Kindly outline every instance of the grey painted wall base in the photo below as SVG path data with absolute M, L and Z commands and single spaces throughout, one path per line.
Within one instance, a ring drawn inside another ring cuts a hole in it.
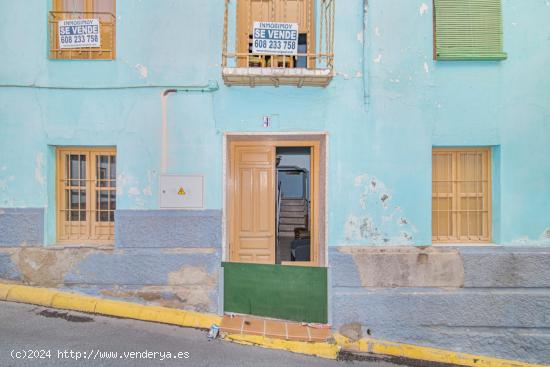
M 375 338 L 443 348 L 459 351 L 546 364 L 550 359 L 550 262 L 550 249 L 546 248 L 399 248 L 330 248 L 329 257 L 333 275 L 333 319 L 335 328 L 339 329 L 349 323 L 360 323 L 364 336 L 368 332 Z M 432 259 L 445 259 L 449 261 L 446 268 L 440 268 L 431 263 Z M 388 286 L 388 281 L 394 282 L 393 286 Z
M 0 247 L 13 247 L 25 245 L 31 245 L 42 244 L 44 240 L 44 209 L 40 208 L 0 208 Z
M 0 278 L 32 285 L 68 289 L 92 295 L 203 312 L 218 312 L 218 279 L 221 262 L 221 212 L 217 210 L 193 211 L 133 211 L 125 210 L 116 212 L 115 226 L 117 241 L 113 247 L 77 246 L 15 246 L 23 237 L 23 227 L 38 226 L 36 215 L 26 215 L 19 225 L 19 232 L 9 233 L 9 247 L 0 247 Z M 20 223 L 15 212 L 4 223 Z M 40 228 L 43 228 L 43 219 L 40 219 Z
M 147 248 L 168 247 L 221 247 L 221 210 L 117 210 L 115 214 L 116 247 L 143 247 Z
M 524 291 L 466 290 L 408 289 L 384 289 L 374 290 L 340 288 L 334 291 L 333 306 L 335 311 L 334 318 L 335 327 L 339 328 L 347 323 L 358 322 L 362 325 L 364 336 L 369 332 L 372 337 L 388 340 L 443 348 L 463 352 L 542 363 L 550 360 L 550 323 L 547 317 L 550 313 L 550 292 L 542 292 L 538 290 Z

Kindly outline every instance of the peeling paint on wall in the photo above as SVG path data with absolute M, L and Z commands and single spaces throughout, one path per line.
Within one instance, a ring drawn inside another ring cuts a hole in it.
M 84 259 L 90 254 L 99 250 L 84 248 L 71 248 L 54 250 L 37 247 L 24 247 L 12 253 L 11 259 L 17 266 L 20 272 L 22 281 L 27 284 L 48 287 L 58 287 L 63 285 L 65 274 L 73 269 L 78 263 Z
M 421 16 L 425 14 L 429 9 L 428 5 L 426 3 L 422 3 L 419 9 L 419 13 Z
M 152 196 L 152 183 L 154 175 L 153 174 L 154 171 L 148 171 L 147 178 L 148 184 L 142 191 L 140 188 L 141 185 L 139 180 L 135 177 L 122 172 L 117 176 L 117 199 L 124 197 L 126 193 L 130 200 L 130 209 L 143 209 L 146 207 L 145 200 L 143 196 Z
M 141 197 L 141 192 L 139 188 L 137 187 L 130 187 L 128 191 L 128 195 L 133 199 L 133 203 L 132 208 L 135 209 L 144 209 L 145 207 L 145 202 L 142 196 Z
M 129 195 L 138 196 L 140 195 L 140 191 L 139 189 L 135 187 L 131 187 L 130 189 L 129 187 L 128 193 Z
M 395 247 L 390 249 L 349 246 L 338 248 L 338 252 L 351 255 L 359 275 L 362 287 L 373 287 L 377 288 L 392 287 L 463 287 L 465 278 L 463 261 L 457 249 L 430 247 L 423 248 L 409 247 Z
M 6 190 L 8 187 L 8 180 L 6 179 L 0 179 L 0 190 Z
M 150 171 L 147 171 L 147 186 L 142 190 L 143 194 L 144 195 L 148 196 L 152 196 L 153 192 L 152 193 L 152 188 L 153 180 L 155 179 L 156 175 L 156 171 L 152 170 L 148 170 Z
M 186 284 L 184 285 L 194 284 L 208 284 L 215 287 L 216 281 L 216 276 L 209 274 L 205 269 L 201 267 L 191 266 L 185 266 L 178 270 L 168 274 L 168 285 L 179 285 Z
M 350 79 L 349 75 L 347 73 L 341 72 L 337 72 L 334 74 L 342 76 L 345 80 L 346 80 Z
M 534 239 L 529 237 L 530 236 L 524 236 L 516 239 L 511 242 L 511 243 L 515 245 L 530 246 L 550 246 L 550 227 L 544 230 L 541 234 L 538 239 Z
M 109 289 L 100 290 L 102 295 L 119 299 L 121 298 L 159 305 L 166 307 L 194 310 L 200 312 L 210 312 L 212 302 L 211 295 L 217 288 L 217 273 L 209 274 L 203 267 L 189 266 L 185 266 L 174 272 L 168 273 L 168 280 L 166 285 L 152 285 L 140 287 L 135 289 L 124 285 L 116 285 Z
M 357 241 L 372 244 L 394 245 L 411 244 L 413 239 L 413 235 L 417 230 L 409 221 L 405 216 L 401 208 L 393 204 L 391 190 L 388 189 L 384 183 L 375 177 L 368 174 L 355 177 L 354 186 L 360 189 L 359 199 L 358 202 L 360 209 L 357 213 L 350 214 L 345 222 L 344 229 L 345 241 L 348 243 Z
M 211 292 L 201 286 L 145 286 L 138 289 L 130 289 L 118 286 L 115 286 L 111 289 L 105 289 L 100 291 L 101 295 L 118 299 L 121 299 L 172 308 L 183 309 L 187 309 L 199 312 L 212 312 L 210 294 Z
M 125 187 L 131 185 L 135 185 L 137 181 L 134 177 L 127 174 L 127 173 L 123 171 L 118 174 L 116 178 L 117 182 L 117 188 L 116 186 L 117 193 L 117 197 L 122 197 L 125 193 Z
M 35 168 L 34 173 L 36 182 L 42 186 L 46 185 L 45 184 L 45 179 L 43 175 L 44 165 L 44 153 L 40 152 L 36 154 L 35 161 Z
M 138 72 L 139 75 L 141 79 L 144 79 L 148 77 L 148 68 L 145 66 L 140 64 L 136 64 L 135 67 Z

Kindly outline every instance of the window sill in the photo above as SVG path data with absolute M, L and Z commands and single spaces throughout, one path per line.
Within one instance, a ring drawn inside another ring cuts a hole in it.
M 96 62 L 105 61 L 116 61 L 116 58 L 112 57 L 99 58 L 99 57 L 94 58 L 84 57 L 66 57 L 58 56 L 60 57 L 55 56 L 51 56 L 47 59 L 50 61 L 98 61 Z
M 238 67 L 222 67 L 222 76 L 225 84 L 229 86 L 278 86 L 283 85 L 300 87 L 304 86 L 325 87 L 329 84 L 333 77 L 332 69 L 282 68 Z
M 45 247 L 58 250 L 67 249 L 72 249 L 70 248 L 79 249 L 86 249 L 86 248 L 98 250 L 113 250 L 115 247 L 114 241 L 113 243 L 68 243 L 59 242 L 50 244 Z
M 497 244 L 490 242 L 475 242 L 469 243 L 459 242 L 453 243 L 455 242 L 443 242 L 441 243 L 432 243 L 432 246 L 439 247 L 502 247 L 502 245 Z

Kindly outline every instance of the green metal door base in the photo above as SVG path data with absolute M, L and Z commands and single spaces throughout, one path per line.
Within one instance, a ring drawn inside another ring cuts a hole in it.
M 269 264 L 258 264 L 223 262 L 224 272 L 224 311 L 306 322 L 327 323 L 327 268 L 319 267 L 288 266 Z

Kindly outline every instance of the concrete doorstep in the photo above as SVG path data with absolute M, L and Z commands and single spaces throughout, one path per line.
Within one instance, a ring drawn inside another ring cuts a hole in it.
M 477 367 L 550 367 L 548 366 L 462 353 L 401 343 L 396 343 L 368 338 L 363 338 L 356 341 L 351 340 L 340 334 L 333 334 L 329 341 L 317 342 L 295 341 L 256 335 L 222 333 L 221 337 L 226 340 L 242 344 L 260 346 L 266 348 L 283 350 L 330 359 L 361 359 L 376 358 L 409 365 L 423 366 L 444 364 Z M 0 284 L 0 301 L 7 301 L 25 303 L 60 309 L 162 323 L 194 328 L 209 329 L 213 324 L 220 325 L 222 318 L 216 315 L 155 306 L 151 306 L 128 302 L 109 300 L 50 289 L 13 284 Z

